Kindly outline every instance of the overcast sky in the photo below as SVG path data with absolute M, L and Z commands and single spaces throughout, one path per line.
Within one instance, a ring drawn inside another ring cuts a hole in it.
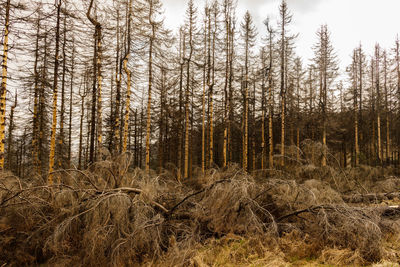
M 288 5 L 293 15 L 293 20 L 291 28 L 292 33 L 300 33 L 296 41 L 296 48 L 297 52 L 303 59 L 306 64 L 308 60 L 314 56 L 311 48 L 316 41 L 316 31 L 321 24 L 328 24 L 328 27 L 331 32 L 331 38 L 340 62 L 340 66 L 342 70 L 350 63 L 352 50 L 361 43 L 368 54 L 372 53 L 375 43 L 379 42 L 382 47 L 389 49 L 393 47 L 396 36 L 400 31 L 400 21 L 398 13 L 400 10 L 400 0 L 287 0 Z M 276 23 L 278 12 L 278 7 L 281 0 L 237 0 L 238 5 L 237 14 L 239 21 L 241 21 L 246 10 L 249 10 L 257 27 L 259 34 L 265 35 L 265 28 L 262 22 L 268 16 Z M 173 30 L 183 23 L 187 0 L 163 0 L 165 11 L 165 21 L 167 26 Z M 194 0 L 196 6 L 201 10 L 206 0 Z

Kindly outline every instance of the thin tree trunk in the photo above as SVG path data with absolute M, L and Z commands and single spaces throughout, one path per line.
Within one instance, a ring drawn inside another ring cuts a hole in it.
M 265 153 L 266 155 L 265 148 L 265 79 L 267 75 L 269 76 L 269 70 L 265 70 L 265 63 L 264 65 L 265 59 L 265 53 L 264 48 L 261 53 L 261 56 L 263 64 L 263 68 L 264 72 L 268 71 L 268 73 L 267 73 L 263 73 L 262 82 L 262 86 L 261 84 L 262 90 L 261 109 L 262 113 L 261 118 L 261 170 L 264 170 L 265 166 Z
M 180 57 L 180 66 L 179 87 L 179 106 L 178 131 L 178 139 L 177 172 L 177 179 L 180 181 L 182 177 L 182 144 L 182 119 L 183 100 L 183 69 L 184 65 L 185 49 L 185 34 L 183 30 L 181 30 L 180 33 L 180 51 L 179 49 Z
M 150 168 L 150 142 L 151 120 L 151 104 L 152 82 L 153 77 L 152 79 L 153 72 L 152 74 L 153 60 L 153 48 L 154 34 L 155 34 L 154 30 L 154 26 L 152 25 L 153 32 L 152 33 L 152 37 L 150 37 L 149 52 L 149 59 L 148 66 L 149 70 L 148 75 L 149 75 L 148 80 L 148 95 L 147 114 L 146 135 L 146 162 L 145 160 L 146 168 L 146 173 L 149 174 Z M 149 20 L 151 24 L 151 20 L 149 15 Z
M 15 93 L 15 98 L 14 103 L 11 107 L 9 122 L 8 139 L 8 150 L 7 157 L 8 169 L 11 170 L 12 168 L 12 160 L 13 142 L 13 131 L 15 127 L 14 124 L 14 112 L 15 108 L 17 105 L 17 93 Z
M 377 109 L 377 135 L 378 141 L 377 139 L 378 145 L 378 159 L 379 163 L 382 163 L 382 153 L 381 134 L 381 110 L 380 105 L 381 107 L 380 100 L 380 82 L 379 78 L 380 72 L 379 66 L 380 56 L 380 50 L 378 44 L 375 51 L 376 55 L 376 62 L 375 60 L 376 66 L 376 83 L 377 101 L 377 105 L 376 103 Z
M 122 151 L 124 154 L 127 150 L 127 143 L 130 118 L 130 114 L 131 82 L 131 72 L 128 68 L 127 64 L 130 56 L 131 36 L 131 23 L 132 17 L 131 19 L 132 9 L 132 0 L 129 1 L 128 16 L 128 22 L 127 43 L 127 51 L 123 61 L 123 67 L 125 72 L 127 76 L 127 89 L 125 105 L 124 131 L 123 132 L 123 144 Z
M 71 75 L 70 85 L 69 114 L 69 120 L 68 139 L 68 161 L 69 165 L 71 165 L 71 161 L 72 141 L 72 126 L 73 106 L 73 83 L 74 79 L 75 57 L 75 43 L 73 38 L 72 45 L 73 45 L 72 50 L 71 70 L 70 76 Z
M 79 146 L 78 165 L 78 169 L 82 169 L 82 158 L 83 140 L 83 126 L 84 114 L 85 110 L 84 105 L 86 93 L 86 89 L 82 94 L 79 92 L 81 99 L 81 110 L 80 121 L 79 140 Z M 86 82 L 85 83 L 86 85 Z
M 40 98 L 39 86 L 38 60 L 39 58 L 39 45 L 40 23 L 40 16 L 37 21 L 37 31 L 36 38 L 35 53 L 34 74 L 35 78 L 34 85 L 34 98 L 33 121 L 33 125 L 32 148 L 32 152 L 33 162 L 36 174 L 40 174 L 39 155 L 39 133 L 40 129 L 39 118 L 39 96 Z
M 64 163 L 63 161 L 65 157 L 64 152 L 65 154 L 64 143 L 65 143 L 64 136 L 65 113 L 65 85 L 66 63 L 66 17 L 64 14 L 63 27 L 63 36 L 62 55 L 63 59 L 62 63 L 62 70 L 61 91 L 61 96 L 60 117 L 59 133 L 58 148 L 58 167 L 61 168 L 63 167 Z
M 281 166 L 284 167 L 285 165 L 285 125 L 285 113 L 286 97 L 284 93 L 283 92 L 281 102 L 282 100 L 281 107 Z
M 102 79 L 101 66 L 102 68 L 101 62 L 102 58 L 101 49 L 102 44 L 101 41 L 101 25 L 97 24 L 98 31 L 97 38 L 97 91 L 97 143 L 97 160 L 101 160 L 100 156 L 102 152 Z
M 51 138 L 50 148 L 49 163 L 49 169 L 48 184 L 53 184 L 53 177 L 52 172 L 54 171 L 56 140 L 57 113 L 57 107 L 58 85 L 58 77 L 59 57 L 58 52 L 59 54 L 60 23 L 61 0 L 57 1 L 57 15 L 56 38 L 55 61 L 54 68 L 53 91 L 53 100 L 52 115 Z
M 7 82 L 7 70 L 8 48 L 9 25 L 10 9 L 10 0 L 7 0 L 6 7 L 5 27 L 4 30 L 3 54 L 2 69 L 2 77 L 0 97 L 0 170 L 4 170 L 4 156 L 5 150 L 4 152 L 5 142 L 5 120 L 6 104 Z
M 189 174 L 189 124 L 190 126 L 189 119 L 189 105 L 190 83 L 190 69 L 191 61 L 193 50 L 192 37 L 193 39 L 192 29 L 192 25 L 190 25 L 189 28 L 189 55 L 187 59 L 186 72 L 186 76 L 187 82 L 186 80 L 185 99 L 185 136 L 184 157 L 184 178 L 187 179 Z

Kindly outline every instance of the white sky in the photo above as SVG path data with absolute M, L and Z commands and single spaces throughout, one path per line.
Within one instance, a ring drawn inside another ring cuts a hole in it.
M 352 50 L 361 43 L 369 56 L 372 52 L 377 41 L 384 48 L 389 50 L 393 47 L 396 36 L 400 31 L 400 22 L 398 14 L 400 10 L 400 0 L 287 0 L 288 5 L 293 17 L 292 25 L 290 29 L 292 33 L 300 33 L 295 43 L 297 52 L 303 59 L 305 64 L 313 56 L 312 47 L 316 40 L 316 31 L 321 24 L 327 24 L 331 34 L 331 38 L 340 63 L 342 71 L 350 63 Z M 257 27 L 259 34 L 265 36 L 266 29 L 262 22 L 268 15 L 271 19 L 271 22 L 275 23 L 278 16 L 278 7 L 281 0 L 237 0 L 237 13 L 238 21 L 240 23 L 246 10 L 249 10 Z M 174 30 L 183 23 L 187 0 L 163 0 L 165 11 L 165 21 L 167 26 Z M 194 0 L 195 4 L 201 12 L 206 0 Z

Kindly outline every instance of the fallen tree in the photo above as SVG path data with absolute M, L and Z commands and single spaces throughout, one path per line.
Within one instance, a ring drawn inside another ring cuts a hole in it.
M 299 184 L 295 180 L 271 179 L 256 180 L 239 169 L 229 169 L 224 172 L 212 170 L 206 175 L 180 183 L 167 172 L 157 175 L 148 175 L 137 169 L 128 171 L 129 159 L 121 156 L 119 160 L 101 162 L 84 171 L 74 170 L 63 170 L 53 174 L 58 184 L 48 185 L 44 184 L 45 179 L 22 180 L 12 175 L 0 176 L 0 211 L 3 215 L 0 224 L 0 260 L 15 265 L 45 263 L 71 265 L 130 265 L 160 259 L 167 255 L 178 258 L 180 264 L 187 264 L 192 253 L 179 253 L 191 249 L 195 251 L 197 244 L 201 244 L 212 238 L 219 238 L 229 235 L 263 239 L 272 238 L 277 240 L 294 231 L 307 243 L 313 244 L 313 253 L 321 253 L 327 247 L 349 249 L 359 254 L 363 263 L 375 262 L 387 256 L 382 245 L 387 234 L 398 232 L 397 220 L 400 210 L 394 207 L 355 207 L 346 205 L 341 196 L 327 184 L 316 180 L 309 180 Z
M 380 203 L 384 201 L 398 199 L 400 199 L 400 192 L 393 192 L 389 193 L 376 193 L 362 194 L 344 195 L 342 196 L 343 200 L 347 203 Z

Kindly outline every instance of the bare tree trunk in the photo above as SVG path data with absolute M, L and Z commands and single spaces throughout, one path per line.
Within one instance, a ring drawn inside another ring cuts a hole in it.
M 102 152 L 102 75 L 101 71 L 102 49 L 101 51 L 102 43 L 101 41 L 102 37 L 102 27 L 100 23 L 94 18 L 90 15 L 91 9 L 93 5 L 93 0 L 91 0 L 86 16 L 95 28 L 95 37 L 94 70 L 94 77 L 92 102 L 92 123 L 91 134 L 90 157 L 90 161 L 94 162 L 95 159 L 100 160 L 100 156 Z M 96 131 L 97 133 L 97 148 L 96 157 L 94 154 L 94 136 Z M 97 98 L 97 109 L 96 106 L 96 96 Z M 97 91 L 96 88 L 96 82 L 97 84 Z M 96 123 L 93 122 L 96 120 Z
M 66 15 L 64 15 L 63 26 L 63 35 L 62 56 L 63 59 L 62 64 L 62 69 L 61 90 L 61 96 L 60 117 L 59 131 L 58 150 L 58 167 L 61 168 L 63 167 L 64 163 L 63 161 L 65 157 L 65 148 L 64 150 L 65 144 L 64 135 L 65 113 L 65 85 L 66 63 Z
M 128 23 L 127 42 L 127 46 L 128 48 L 125 56 L 123 62 L 123 67 L 125 72 L 127 76 L 127 89 L 125 105 L 124 131 L 123 132 L 123 143 L 122 152 L 125 153 L 127 149 L 127 144 L 129 125 L 130 109 L 131 87 L 131 72 L 128 68 L 127 64 L 130 56 L 131 36 L 131 23 L 132 17 L 131 19 L 132 9 L 132 0 L 129 1 L 128 14 Z
M 4 151 L 5 143 L 5 120 L 6 104 L 7 82 L 7 70 L 8 48 L 9 25 L 10 7 L 10 0 L 7 0 L 6 7 L 6 13 L 4 33 L 3 51 L 2 72 L 2 77 L 0 97 L 0 170 L 4 170 L 4 157 L 5 149 Z
M 87 82 L 87 75 L 85 74 L 84 88 L 84 92 L 81 94 L 80 90 L 79 93 L 79 94 L 81 98 L 81 110 L 80 121 L 79 140 L 79 146 L 78 165 L 78 169 L 82 169 L 82 156 L 83 150 L 83 124 L 85 109 L 85 105 L 84 107 L 85 102 L 85 98 L 87 94 L 86 86 Z
M 178 156 L 177 163 L 177 179 L 180 181 L 182 177 L 182 123 L 182 119 L 183 99 L 183 72 L 185 53 L 185 34 L 183 30 L 181 28 L 180 35 L 180 51 L 179 49 L 180 57 L 180 62 L 179 95 L 179 108 L 178 129 L 178 153 L 177 158 Z
M 74 78 L 75 58 L 75 43 L 73 38 L 72 45 L 73 45 L 72 50 L 71 70 L 70 84 L 69 107 L 69 120 L 68 139 L 68 164 L 71 165 L 71 161 L 72 141 L 72 126 L 73 106 L 73 84 Z
M 58 80 L 59 54 L 58 56 L 59 50 L 59 44 L 60 20 L 61 0 L 57 0 L 57 15 L 56 38 L 55 61 L 54 68 L 53 91 L 53 104 L 52 115 L 51 138 L 50 148 L 49 163 L 49 169 L 48 184 L 53 184 L 53 177 L 52 172 L 54 171 L 54 167 L 56 142 L 56 137 L 57 115 L 57 107 L 58 85 Z
M 358 98 L 357 77 L 357 73 L 358 75 L 356 60 L 357 62 L 356 51 L 354 51 L 353 60 L 353 98 L 354 118 L 354 133 L 355 143 L 354 141 L 355 149 L 355 166 L 359 166 L 359 153 L 360 153 L 359 148 L 359 144 L 358 135 L 359 137 L 358 128 L 358 121 L 359 123 L 358 114 L 358 104 L 357 102 Z
M 379 77 L 380 73 L 379 65 L 380 57 L 380 50 L 379 45 L 376 45 L 375 49 L 375 53 L 376 61 L 375 60 L 376 68 L 376 82 L 377 102 L 376 106 L 377 110 L 377 129 L 378 155 L 378 159 L 379 163 L 382 163 L 382 155 L 381 134 L 381 110 L 380 105 L 381 107 L 380 100 L 380 81 Z
M 205 124 L 206 118 L 206 113 L 205 115 L 206 110 L 205 106 L 206 88 L 206 56 L 204 57 L 203 74 L 203 80 L 202 105 L 202 144 L 201 142 L 202 149 L 201 147 L 202 153 L 202 160 L 201 158 L 202 166 L 202 173 L 204 176 L 205 172 L 205 159 L 206 161 L 205 154 L 205 148 L 206 144 L 205 140 L 206 128 L 206 122 Z M 207 55 L 207 27 L 207 23 L 205 18 L 204 25 L 204 55 Z
M 153 66 L 153 44 L 155 36 L 155 30 L 153 22 L 151 21 L 152 11 L 150 7 L 149 22 L 152 27 L 152 36 L 150 37 L 149 52 L 148 73 L 149 77 L 148 78 L 148 94 L 147 115 L 146 136 L 146 173 L 149 174 L 150 168 L 150 142 L 151 120 L 151 100 L 153 72 L 152 68 Z
M 189 174 L 189 125 L 190 127 L 189 118 L 189 112 L 190 112 L 189 108 L 190 82 L 190 69 L 192 57 L 193 49 L 193 37 L 192 26 L 193 12 L 192 8 L 190 11 L 190 15 L 189 36 L 189 54 L 187 60 L 186 58 L 187 63 L 186 68 L 186 77 L 185 102 L 185 127 L 184 160 L 184 178 L 187 179 Z
M 390 110 L 388 98 L 387 78 L 387 57 L 386 52 L 385 50 L 383 55 L 384 65 L 384 83 L 385 103 L 386 123 L 386 144 L 385 159 L 387 164 L 391 163 L 390 162 L 389 160 L 390 154 L 390 127 L 389 114 Z
M 264 170 L 265 166 L 266 155 L 265 146 L 265 81 L 267 74 L 269 77 L 269 70 L 266 70 L 265 61 L 265 50 L 263 49 L 262 48 L 261 55 L 263 70 L 263 74 L 261 88 L 262 86 L 261 112 L 262 110 L 261 121 L 261 170 Z
M 8 169 L 12 170 L 12 162 L 13 142 L 13 131 L 15 127 L 14 124 L 14 112 L 15 108 L 17 105 L 17 91 L 15 94 L 15 98 L 14 103 L 11 107 L 9 122 L 8 139 L 8 150 L 7 157 Z
M 97 34 L 97 54 L 98 52 L 97 59 L 97 112 L 97 157 L 96 155 L 97 160 L 101 160 L 100 156 L 102 152 L 102 79 L 101 66 L 102 68 L 101 62 L 102 58 L 101 49 L 102 44 L 101 41 L 101 25 L 97 23 L 97 29 L 98 27 Z
M 39 154 L 39 133 L 40 129 L 39 118 L 39 94 L 40 96 L 39 87 L 39 76 L 38 69 L 39 49 L 39 45 L 40 23 L 40 16 L 37 20 L 37 29 L 36 38 L 35 51 L 34 74 L 35 78 L 34 83 L 34 97 L 33 120 L 33 126 L 32 147 L 32 151 L 33 163 L 35 170 L 36 174 L 40 174 L 40 168 L 39 161 L 40 163 Z

